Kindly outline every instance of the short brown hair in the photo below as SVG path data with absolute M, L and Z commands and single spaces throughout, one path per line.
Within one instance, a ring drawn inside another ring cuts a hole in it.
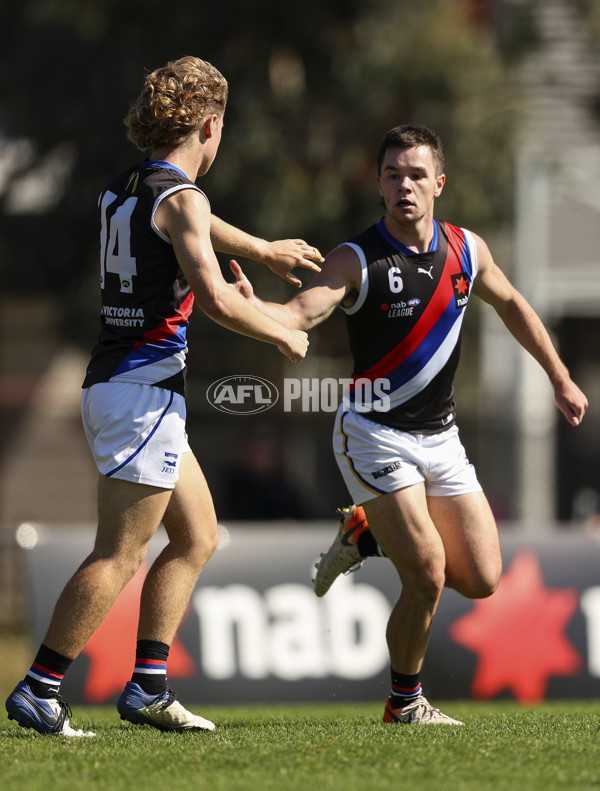
M 124 121 L 128 129 L 128 137 L 141 151 L 167 145 L 179 145 L 213 113 L 220 115 L 224 113 L 228 96 L 228 84 L 222 74 L 211 64 L 196 57 L 186 56 L 154 71 L 146 77 L 142 91 L 131 107 Z
M 444 173 L 444 155 L 440 138 L 433 130 L 420 126 L 402 125 L 393 128 L 386 133 L 379 146 L 377 154 L 377 170 L 380 175 L 385 152 L 390 148 L 406 149 L 421 146 L 428 146 L 432 152 L 436 168 L 436 176 Z

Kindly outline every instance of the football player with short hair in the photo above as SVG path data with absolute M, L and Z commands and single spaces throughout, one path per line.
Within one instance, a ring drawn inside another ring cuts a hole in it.
M 385 554 L 395 566 L 402 588 L 389 620 L 387 635 L 391 666 L 391 689 L 382 718 L 389 723 L 462 724 L 431 706 L 423 694 L 420 674 L 438 604 L 445 585 L 472 599 L 491 596 L 501 579 L 501 557 L 496 524 L 489 505 L 461 443 L 455 419 L 453 380 L 459 358 L 461 329 L 465 308 L 473 295 L 490 304 L 520 344 L 541 364 L 553 387 L 556 404 L 572 426 L 579 426 L 587 407 L 587 399 L 571 379 L 538 315 L 499 269 L 483 239 L 468 230 L 434 219 L 434 206 L 445 185 L 443 148 L 437 134 L 428 128 L 404 125 L 391 129 L 382 140 L 377 155 L 377 185 L 385 207 L 384 218 L 331 252 L 312 282 L 285 305 L 260 302 L 240 268 L 235 266 L 238 289 L 266 313 L 293 328 L 308 330 L 324 321 L 338 305 L 344 310 L 354 366 L 353 380 L 336 415 L 333 450 L 355 507 L 342 511 L 338 536 L 319 563 L 314 584 L 317 595 L 324 595 L 338 575 L 361 563 L 366 555 Z

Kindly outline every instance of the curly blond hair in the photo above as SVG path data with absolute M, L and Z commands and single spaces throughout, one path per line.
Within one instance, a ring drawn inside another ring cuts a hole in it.
M 196 57 L 186 56 L 155 70 L 146 77 L 142 91 L 131 107 L 124 121 L 128 129 L 128 138 L 142 151 L 159 147 L 179 145 L 212 114 L 223 115 L 228 97 L 228 84 L 222 74 L 211 64 Z

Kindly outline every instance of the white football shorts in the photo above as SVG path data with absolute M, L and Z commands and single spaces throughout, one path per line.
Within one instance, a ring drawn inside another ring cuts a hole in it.
M 375 422 L 351 410 L 344 409 L 343 405 L 338 409 L 333 437 L 333 447 L 337 462 L 353 502 L 357 504 L 362 504 L 381 495 L 421 483 L 425 483 L 426 495 L 431 496 L 451 496 L 481 491 L 474 468 L 469 462 L 459 438 L 458 429 L 455 425 L 440 433 L 431 435 L 407 433 Z
M 178 481 L 181 458 L 184 453 L 191 452 L 185 429 L 186 409 L 185 400 L 181 395 L 159 387 L 132 383 L 109 382 L 95 384 L 83 390 L 81 406 L 84 429 L 99 472 L 105 476 L 168 489 L 173 489 Z

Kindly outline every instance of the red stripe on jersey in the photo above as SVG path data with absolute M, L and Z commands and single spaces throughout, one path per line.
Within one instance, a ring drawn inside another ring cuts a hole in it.
M 465 248 L 466 242 L 464 233 L 462 229 L 458 227 L 445 222 L 444 226 L 448 239 L 448 246 L 451 247 L 457 257 L 458 261 L 462 264 L 465 253 Z
M 451 275 L 458 274 L 462 271 L 462 256 L 465 242 L 464 234 L 459 228 L 455 228 L 445 223 L 445 227 L 449 237 L 449 243 L 451 233 L 455 237 L 449 245 L 443 271 L 435 291 L 424 313 L 408 335 L 396 346 L 369 369 L 356 377 L 373 380 L 384 377 L 403 363 L 418 347 L 428 335 L 447 308 L 454 294 L 454 290 Z M 353 381 L 349 389 L 356 387 Z M 456 249 L 460 244 L 460 254 Z
M 191 291 L 175 314 L 165 319 L 157 326 L 143 335 L 143 340 L 136 342 L 133 348 L 136 349 L 150 342 L 155 342 L 163 340 L 176 334 L 180 326 L 188 321 L 192 311 L 194 303 L 194 296 Z

